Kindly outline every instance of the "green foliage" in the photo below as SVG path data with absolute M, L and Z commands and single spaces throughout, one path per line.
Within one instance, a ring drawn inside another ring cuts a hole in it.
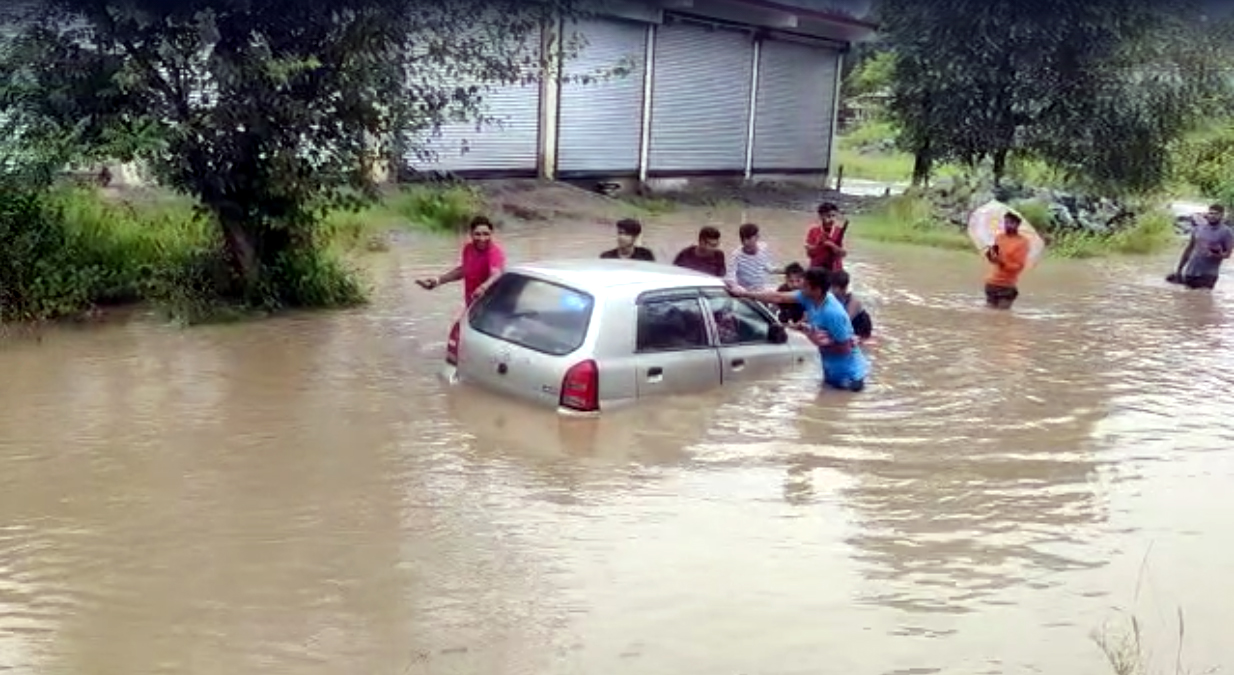
M 910 192 L 885 199 L 879 207 L 868 212 L 855 215 L 852 219 L 852 236 L 872 241 L 917 245 L 956 250 L 971 250 L 973 245 L 965 233 L 958 228 L 947 224 L 938 217 L 932 204 L 919 190 Z
M 1223 99 L 1230 87 L 1221 67 L 1229 61 L 1226 44 L 1202 32 L 1195 5 L 1185 0 L 1161 3 L 1144 0 L 1094 0 L 1082 3 L 1059 0 L 1027 4 L 1004 0 L 964 0 L 940 5 L 901 0 L 884 0 L 879 8 L 884 37 L 895 52 L 891 114 L 902 130 L 900 140 L 904 149 L 932 163 L 951 161 L 972 165 L 989 158 L 1001 179 L 1013 154 L 1041 159 L 1065 173 L 1070 181 L 1121 194 L 1154 189 L 1167 180 L 1169 163 L 1164 148 L 1185 133 L 1209 103 Z
M 1220 120 L 1208 128 L 1189 136 L 1176 144 L 1173 159 L 1174 176 L 1179 181 L 1196 189 L 1201 196 L 1234 205 L 1234 125 L 1228 120 Z
M 846 133 L 838 139 L 841 148 L 861 151 L 880 149 L 895 142 L 899 132 L 898 128 L 891 121 L 881 120 L 873 120 L 857 126 Z
M 331 214 L 341 209 L 359 213 L 378 198 L 371 170 L 378 158 L 427 153 L 421 142 L 426 132 L 447 121 L 483 121 L 480 104 L 491 86 L 533 80 L 545 65 L 530 50 L 546 21 L 573 13 L 570 0 L 455 0 L 449 3 L 410 3 L 403 0 L 225 0 L 47 0 L 48 11 L 15 41 L 0 64 L 0 104 L 17 150 L 6 154 L 48 176 L 69 160 L 108 157 L 144 159 L 163 183 L 192 198 L 209 213 L 230 273 L 217 277 L 222 294 L 258 306 L 295 306 L 351 296 L 350 291 L 306 293 L 293 274 L 328 275 L 338 271 L 324 259 L 310 265 L 307 258 L 321 253 L 322 227 L 342 222 Z M 569 56 L 577 40 L 564 40 L 552 52 Z M 433 213 L 448 220 L 450 205 L 437 204 Z
M 60 187 L 49 190 L 0 188 L 0 321 L 22 321 L 81 316 L 100 306 L 152 300 L 180 321 L 195 322 L 243 315 L 217 291 L 230 272 L 220 250 L 218 229 L 188 199 L 155 195 L 135 202 L 109 199 L 92 189 Z M 311 248 L 290 252 L 264 271 L 254 309 L 272 311 L 290 306 L 347 306 L 361 301 L 365 297 L 354 272 L 342 262 L 342 256 L 366 243 L 386 221 L 374 221 L 355 233 L 329 229 Z M 343 219 L 345 213 L 328 220 Z
M 195 213 L 191 205 L 177 199 L 137 206 L 107 202 L 91 190 L 63 189 L 48 191 L 9 188 L 0 190 L 0 290 L 0 320 L 48 319 L 79 314 L 99 304 L 129 302 L 150 296 L 154 289 L 180 273 L 194 259 L 217 249 L 216 231 Z
M 481 213 L 484 207 L 482 197 L 476 189 L 463 186 L 453 186 L 442 188 L 413 185 L 403 189 L 397 194 L 387 199 L 387 207 L 410 223 L 428 230 L 442 232 L 453 232 L 466 227 L 472 218 Z
M 1171 213 L 1157 209 L 1145 210 L 1127 227 L 1108 234 L 1054 228 L 1048 205 L 1037 200 L 1023 200 L 1012 204 L 1048 241 L 1047 255 L 1056 258 L 1089 258 L 1113 255 L 1146 255 L 1159 252 L 1175 243 Z M 873 241 L 919 245 L 956 250 L 971 250 L 975 247 L 961 226 L 948 222 L 946 216 L 926 191 L 917 189 L 885 199 L 875 210 L 853 216 L 852 236 Z
M 1057 233 L 1049 238 L 1049 254 L 1056 257 L 1080 259 L 1117 255 L 1148 255 L 1158 253 L 1175 244 L 1173 217 L 1168 211 L 1154 210 L 1138 215 L 1130 226 L 1109 234 L 1075 231 Z
M 867 55 L 853 70 L 845 82 L 845 96 L 858 96 L 868 94 L 879 93 L 889 90 L 894 80 L 896 53 L 891 51 L 878 51 Z

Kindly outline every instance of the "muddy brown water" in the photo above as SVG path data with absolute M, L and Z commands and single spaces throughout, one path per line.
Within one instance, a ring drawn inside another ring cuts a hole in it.
M 92 329 L 43 330 L 41 341 L 9 337 L 0 348 L 0 668 L 13 673 L 247 673 L 486 674 L 1107 673 L 1090 634 L 1101 629 L 1115 641 L 1133 612 L 1155 657 L 1173 673 L 1179 607 L 1185 618 L 1183 660 L 1197 670 L 1234 664 L 1228 628 L 1234 617 L 1233 483 L 1234 285 L 1208 295 L 1169 288 L 1160 280 L 1166 261 L 1047 263 L 1025 280 L 1022 301 L 1010 315 L 980 308 L 981 266 L 974 255 L 857 243 L 850 268 L 882 334 L 870 388 L 858 397 L 817 393 L 814 371 L 710 395 L 666 401 L 578 424 L 437 381 L 447 326 L 460 301 L 459 288 L 426 293 L 411 283 L 457 255 L 456 241 L 410 236 L 369 260 L 375 300 L 365 309 L 183 330 L 144 320 Z M 595 252 L 611 243 L 608 227 L 579 223 L 517 227 L 501 235 L 513 260 Z M 664 256 L 688 242 L 703 217 L 649 227 L 649 242 Z M 756 213 L 773 245 L 797 253 L 802 217 Z M 712 214 L 731 239 L 743 214 Z

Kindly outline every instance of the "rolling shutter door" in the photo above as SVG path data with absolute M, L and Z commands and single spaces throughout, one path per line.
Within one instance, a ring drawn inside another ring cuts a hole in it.
M 835 79 L 838 74 L 839 52 L 831 49 L 783 41 L 767 40 L 760 47 L 758 86 L 755 111 L 752 167 L 755 172 L 814 169 L 821 173 L 829 168 L 835 93 Z
M 479 114 L 492 120 L 481 124 L 476 121 L 443 123 L 436 133 L 431 132 L 422 142 L 424 149 L 434 151 L 437 156 L 427 161 L 409 151 L 405 158 L 406 164 L 419 171 L 435 171 L 457 173 L 511 172 L 536 174 L 538 162 L 540 90 L 538 83 L 527 84 L 495 84 L 483 93 Z
M 657 173 L 683 173 L 729 170 L 745 171 L 753 53 L 752 37 L 748 32 L 677 23 L 662 26 L 656 36 L 648 170 Z
M 576 173 L 621 174 L 636 173 L 639 167 L 647 28 L 645 24 L 613 19 L 582 20 L 574 28 L 587 40 L 577 57 L 566 61 L 564 68 L 567 76 L 584 76 L 608 71 L 619 64 L 630 68 L 627 74 L 584 83 L 571 81 L 563 82 L 559 99 L 557 169 L 562 174 Z

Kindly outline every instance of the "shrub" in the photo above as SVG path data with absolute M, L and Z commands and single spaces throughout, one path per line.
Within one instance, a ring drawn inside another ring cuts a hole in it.
M 230 286 L 230 270 L 223 258 L 218 228 L 185 198 L 160 197 L 128 202 L 105 199 L 95 189 L 62 187 L 43 191 L 9 187 L 0 190 L 0 320 L 41 320 L 75 316 L 101 305 L 151 300 L 164 306 L 174 317 L 190 322 L 227 317 L 236 307 L 219 292 Z M 321 240 L 305 248 L 286 252 L 277 264 L 265 270 L 258 297 L 249 299 L 257 309 L 270 311 L 289 307 L 323 307 L 348 306 L 363 301 L 364 293 L 353 270 L 346 268 L 333 248 L 341 233 L 324 226 Z
M 435 187 L 415 185 L 406 187 L 393 196 L 387 199 L 386 206 L 411 223 L 429 230 L 442 232 L 453 231 L 466 227 L 472 217 L 482 212 L 484 205 L 482 197 L 477 190 L 465 186 Z

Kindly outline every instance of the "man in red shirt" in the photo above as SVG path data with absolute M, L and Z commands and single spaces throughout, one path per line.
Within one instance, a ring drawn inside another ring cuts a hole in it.
M 810 261 L 810 267 L 818 267 L 831 271 L 843 270 L 843 259 L 847 254 L 843 240 L 849 223 L 844 220 L 837 205 L 826 201 L 818 207 L 819 221 L 808 230 L 805 245 L 806 253 Z

